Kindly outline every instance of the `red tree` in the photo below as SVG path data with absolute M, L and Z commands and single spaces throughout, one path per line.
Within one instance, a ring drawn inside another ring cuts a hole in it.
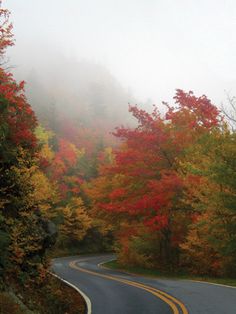
M 173 247 L 178 248 L 179 242 L 183 239 L 187 224 L 179 219 L 190 219 L 182 204 L 182 195 L 184 188 L 184 183 L 178 167 L 179 162 L 186 153 L 187 149 L 192 145 L 206 132 L 218 125 L 219 121 L 219 113 L 216 107 L 204 96 L 197 98 L 192 92 L 186 93 L 178 89 L 175 98 L 176 104 L 173 108 L 167 105 L 168 111 L 163 119 L 155 107 L 152 115 L 134 106 L 130 106 L 130 111 L 138 121 L 138 126 L 134 129 L 121 127 L 116 130 L 115 136 L 123 141 L 122 149 L 115 151 L 115 164 L 104 169 L 102 174 L 111 182 L 108 195 L 104 195 L 103 199 L 99 198 L 95 203 L 98 209 L 114 215 L 119 215 L 127 220 L 141 223 L 151 230 L 160 234 L 163 259 L 170 262 Z M 111 184 L 114 177 L 119 177 L 115 184 Z M 176 228 L 177 220 L 180 227 Z

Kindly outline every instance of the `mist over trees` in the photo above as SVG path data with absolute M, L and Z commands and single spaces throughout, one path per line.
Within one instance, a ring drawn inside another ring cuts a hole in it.
M 110 131 L 116 126 L 121 124 L 128 123 L 131 119 L 128 114 L 128 103 L 134 103 L 135 100 L 131 93 L 121 85 L 115 77 L 109 72 L 105 66 L 84 60 L 78 61 L 67 58 L 59 54 L 55 54 L 52 61 L 50 57 L 45 63 L 23 69 L 16 67 L 14 70 L 18 78 L 25 77 L 27 82 L 26 91 L 28 98 L 40 121 L 45 125 L 50 125 L 50 128 L 60 129 L 60 124 L 67 119 L 74 125 L 97 127 L 101 127 Z

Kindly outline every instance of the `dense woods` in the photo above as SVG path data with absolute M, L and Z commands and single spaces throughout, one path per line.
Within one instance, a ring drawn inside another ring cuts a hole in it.
M 215 276 L 236 276 L 236 134 L 228 125 L 223 115 L 205 95 L 198 97 L 192 92 L 177 90 L 172 104 L 165 103 L 166 113 L 161 114 L 155 105 L 151 114 L 133 104 L 129 108 L 131 119 L 124 120 L 124 124 L 131 120 L 129 128 L 125 126 L 114 129 L 115 124 L 120 125 L 123 113 L 116 118 L 108 109 L 111 94 L 107 100 L 103 94 L 104 86 L 90 85 L 93 97 L 87 101 L 93 114 L 92 119 L 84 110 L 82 97 L 73 114 L 60 111 L 54 112 L 49 101 L 41 106 L 40 94 L 32 93 L 29 98 L 35 99 L 34 112 L 24 94 L 24 82 L 17 83 L 11 73 L 3 67 L 6 48 L 14 44 L 8 10 L 0 9 L 0 55 L 2 62 L 0 71 L 0 273 L 2 286 L 9 280 L 21 285 L 44 285 L 51 256 L 74 253 L 116 251 L 120 264 L 138 266 L 174 272 L 181 269 L 191 274 Z

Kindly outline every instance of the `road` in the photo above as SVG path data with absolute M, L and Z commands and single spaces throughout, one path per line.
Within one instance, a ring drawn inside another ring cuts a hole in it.
M 89 299 L 91 303 L 91 312 L 94 314 L 236 314 L 236 288 L 186 280 L 175 280 L 151 278 L 133 275 L 117 271 L 102 268 L 98 265 L 113 258 L 111 255 L 98 255 L 96 256 L 89 256 L 58 258 L 53 260 L 52 267 L 53 272 L 63 279 L 80 289 Z

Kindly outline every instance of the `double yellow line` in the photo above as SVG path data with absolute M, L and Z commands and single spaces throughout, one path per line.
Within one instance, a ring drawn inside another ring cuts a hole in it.
M 121 278 L 116 277 L 109 275 L 107 275 L 92 271 L 82 268 L 77 265 L 77 260 L 76 260 L 69 263 L 69 266 L 72 268 L 80 271 L 86 273 L 96 276 L 115 281 L 123 283 L 128 285 L 133 286 L 146 291 L 154 295 L 169 305 L 173 312 L 173 314 L 188 314 L 188 311 L 183 303 L 174 297 L 162 291 L 147 285 L 132 281 Z

